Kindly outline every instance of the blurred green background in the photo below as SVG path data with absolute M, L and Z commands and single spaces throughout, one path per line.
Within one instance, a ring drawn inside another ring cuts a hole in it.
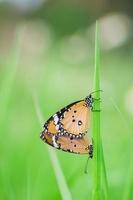
M 38 118 L 35 107 L 35 98 L 38 108 L 42 113 L 44 121 L 61 108 L 72 102 L 83 98 L 93 91 L 94 55 L 94 44 L 95 22 L 98 18 L 100 27 L 100 38 L 101 56 L 100 60 L 101 72 L 101 89 L 103 89 L 102 98 L 102 123 L 101 130 L 109 187 L 109 196 L 111 200 L 133 200 L 133 152 L 132 148 L 133 142 L 133 126 L 132 122 L 133 114 L 133 21 L 132 17 L 133 11 L 133 6 L 131 1 L 91 1 L 59 0 L 55 1 L 51 0 L 1 0 L 0 3 L 0 133 L 0 200 L 57 200 L 62 199 L 58 184 L 47 146 L 39 139 L 39 135 L 42 130 Z M 89 160 L 88 175 L 84 174 L 84 167 L 88 156 L 75 155 L 56 150 L 55 151 L 73 200 L 86 200 L 91 198 L 92 188 L 92 162 Z

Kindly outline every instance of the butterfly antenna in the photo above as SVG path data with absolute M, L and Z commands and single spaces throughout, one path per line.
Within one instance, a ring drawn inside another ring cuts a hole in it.
M 88 166 L 89 156 L 88 158 L 85 166 L 84 173 L 87 174 L 88 174 Z
M 103 90 L 97 90 L 95 91 L 90 93 L 90 95 L 100 91 L 101 92 L 103 92 Z

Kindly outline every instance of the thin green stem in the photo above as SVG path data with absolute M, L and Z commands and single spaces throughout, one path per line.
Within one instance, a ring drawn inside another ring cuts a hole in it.
M 94 147 L 94 151 L 93 166 L 93 193 L 92 200 L 100 200 L 101 192 L 101 155 L 100 150 L 101 152 L 100 143 L 100 101 L 96 101 L 94 100 L 93 106 L 92 123 L 92 131 Z M 99 62 L 99 43 L 98 28 L 98 24 L 96 21 L 95 43 L 95 64 L 94 81 L 94 91 L 96 91 L 94 94 L 94 99 L 100 99 L 100 79 Z
M 127 176 L 124 190 L 123 194 L 123 198 L 121 199 L 125 200 L 129 200 L 130 199 L 131 191 L 132 193 L 133 181 L 133 164 L 132 159 L 130 162 L 132 163 L 129 163 L 129 166 Z
M 52 148 L 48 146 L 48 150 L 52 165 L 55 175 L 59 188 L 62 198 L 62 200 L 72 200 L 71 194 L 66 182 L 64 175 L 62 170 L 58 159 L 56 153 Z M 35 95 L 33 95 L 33 97 L 35 109 L 40 125 L 42 125 L 42 124 L 44 120 L 43 121 L 43 116 L 40 109 L 39 104 Z
M 98 22 L 96 22 L 95 42 L 95 63 L 94 82 L 94 90 L 95 92 L 93 97 L 94 99 L 93 107 L 92 122 L 92 131 L 94 147 L 94 151 L 93 170 L 93 193 L 92 200 L 101 200 L 101 178 L 103 178 L 104 197 L 105 200 L 109 199 L 108 198 L 108 183 L 106 170 L 104 156 L 102 142 L 100 132 L 100 74 L 99 57 L 100 59 L 99 52 L 99 37 Z M 99 102 L 98 100 L 99 98 Z
M 102 169 L 103 182 L 104 192 L 104 199 L 107 200 L 108 200 L 108 180 L 106 170 L 105 162 L 103 148 L 102 141 L 101 144 L 101 155 Z

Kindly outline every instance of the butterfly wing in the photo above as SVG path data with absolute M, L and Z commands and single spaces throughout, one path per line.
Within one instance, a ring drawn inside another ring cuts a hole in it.
M 92 156 L 92 145 L 89 139 L 86 134 L 89 126 L 88 122 L 90 121 L 90 115 L 91 107 L 88 107 L 86 102 L 85 100 L 81 100 L 73 103 L 69 105 L 62 109 L 51 117 L 48 120 L 44 125 L 44 130 L 41 135 L 41 139 L 45 141 L 48 144 L 58 149 L 63 149 L 61 150 L 74 153 L 85 154 L 89 154 L 91 158 Z
M 89 153 L 90 155 L 90 148 L 91 144 L 88 137 L 87 136 L 86 134 L 85 136 L 84 136 L 81 138 L 71 138 L 67 136 L 61 136 L 57 139 L 57 143 L 62 150 L 65 151 L 73 153 L 83 154 L 87 154 Z
M 88 122 L 90 117 L 90 109 L 91 108 L 87 107 L 85 100 L 80 100 L 82 101 L 75 102 L 69 105 L 62 109 L 54 115 L 45 123 L 44 127 L 44 131 L 54 135 L 69 135 L 74 138 L 75 137 L 81 137 L 86 134 L 87 130 L 89 126 Z
M 54 147 L 52 139 L 53 135 L 48 134 L 47 132 L 43 131 L 40 136 L 41 139 L 48 144 Z
M 54 134 L 58 134 L 58 130 L 57 130 L 55 122 L 53 116 L 44 124 L 44 131 L 54 135 Z
M 45 132 L 42 132 L 41 138 L 47 143 L 52 146 L 58 149 L 60 149 L 64 151 L 78 154 L 89 154 L 91 158 L 93 155 L 92 145 L 91 142 L 87 136 L 88 135 L 86 135 L 81 138 L 71 138 L 68 136 L 56 136 L 51 134 L 51 135 Z
M 89 126 L 88 121 L 89 123 L 90 113 L 90 108 L 89 108 L 84 100 L 82 100 L 80 101 L 75 103 L 70 107 L 63 113 L 62 114 L 60 121 L 61 123 L 61 127 L 63 128 L 64 132 L 66 131 L 67 133 L 77 136 L 81 136 L 85 134 L 86 134 L 87 130 Z

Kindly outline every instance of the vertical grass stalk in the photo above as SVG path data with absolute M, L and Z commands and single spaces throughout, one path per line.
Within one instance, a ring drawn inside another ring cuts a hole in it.
M 106 170 L 105 162 L 103 149 L 102 140 L 101 142 L 101 156 L 102 170 L 103 183 L 104 195 L 104 199 L 107 200 L 108 200 L 108 196 L 109 198 L 108 193 L 108 180 Z
M 130 200 L 132 197 L 131 193 L 132 195 L 133 181 L 133 166 L 132 159 L 129 164 L 129 166 L 128 171 L 126 175 L 126 179 L 125 186 L 123 192 L 123 198 L 121 199 L 126 200 Z
M 100 96 L 100 79 L 99 54 L 99 43 L 98 26 L 98 22 L 96 22 L 95 41 L 95 62 L 94 81 L 94 90 L 95 92 L 93 98 L 94 98 L 93 109 L 94 111 L 92 115 L 92 131 L 94 147 L 94 151 L 93 166 L 93 189 L 92 200 L 100 200 L 101 194 L 101 153 L 100 129 L 100 100 L 99 102 Z
M 62 200 L 72 200 L 71 194 L 66 182 L 64 175 L 62 170 L 58 159 L 56 155 L 56 153 L 52 148 L 48 146 L 48 150 L 52 165 L 54 171 L 58 186 L 59 186 L 60 193 L 62 198 Z M 38 119 L 38 120 L 41 126 L 44 123 L 43 116 L 40 109 L 37 99 L 35 95 L 33 95 L 34 104 L 36 112 Z

